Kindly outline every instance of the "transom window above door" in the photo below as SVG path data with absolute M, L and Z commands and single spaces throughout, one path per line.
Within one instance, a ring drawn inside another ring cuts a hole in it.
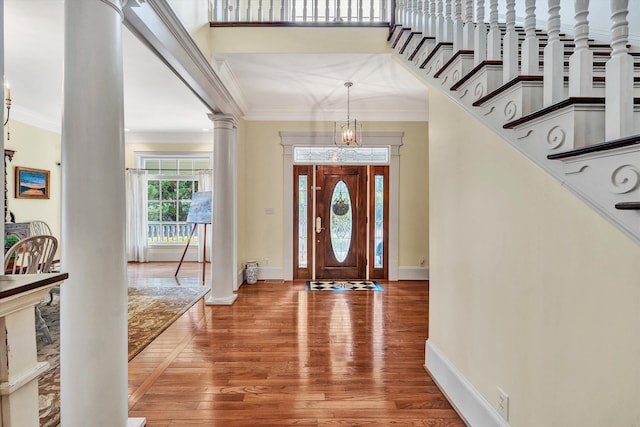
M 390 146 L 340 148 L 333 146 L 294 146 L 294 164 L 352 164 L 375 165 L 388 165 L 390 157 Z

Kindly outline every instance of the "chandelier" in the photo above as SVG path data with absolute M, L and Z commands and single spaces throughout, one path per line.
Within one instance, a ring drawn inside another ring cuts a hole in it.
M 351 120 L 350 115 L 350 89 L 353 85 L 353 82 L 348 81 L 343 84 L 347 89 L 347 121 L 336 121 L 334 124 L 334 144 L 339 147 L 347 147 L 360 146 L 362 143 L 362 139 L 361 135 L 362 131 L 362 124 L 355 119 Z

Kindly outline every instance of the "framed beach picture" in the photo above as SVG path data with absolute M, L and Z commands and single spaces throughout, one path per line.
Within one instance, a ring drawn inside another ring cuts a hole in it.
M 15 169 L 15 198 L 32 199 L 50 199 L 50 171 L 16 166 Z

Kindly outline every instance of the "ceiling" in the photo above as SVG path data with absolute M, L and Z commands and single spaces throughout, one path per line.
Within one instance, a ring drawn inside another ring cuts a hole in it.
M 214 69 L 224 69 L 229 83 L 235 86 L 234 91 L 245 111 L 245 118 L 249 120 L 330 120 L 345 119 L 348 94 L 343 82 L 351 80 L 355 83 L 351 90 L 351 115 L 361 120 L 427 120 L 427 89 L 389 54 L 327 54 L 315 55 L 287 54 L 225 54 L 215 58 Z M 11 118 L 55 131 L 61 129 L 63 45 L 63 0 L 4 0 L 5 47 L 5 76 L 11 87 L 12 103 Z M 205 135 L 211 133 L 211 123 L 207 116 L 208 110 L 173 73 L 125 28 L 123 34 L 125 125 L 128 135 L 150 133 Z

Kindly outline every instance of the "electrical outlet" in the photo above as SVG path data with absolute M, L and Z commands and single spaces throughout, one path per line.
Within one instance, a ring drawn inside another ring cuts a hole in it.
M 425 258 L 420 258 L 419 261 L 419 265 L 420 267 L 424 267 L 425 265 Z
M 264 261 L 265 266 L 269 266 L 270 264 L 270 260 L 269 258 L 265 258 Z
M 498 403 L 497 408 L 500 415 L 507 421 L 509 416 L 509 396 L 499 387 L 497 387 L 498 393 Z

